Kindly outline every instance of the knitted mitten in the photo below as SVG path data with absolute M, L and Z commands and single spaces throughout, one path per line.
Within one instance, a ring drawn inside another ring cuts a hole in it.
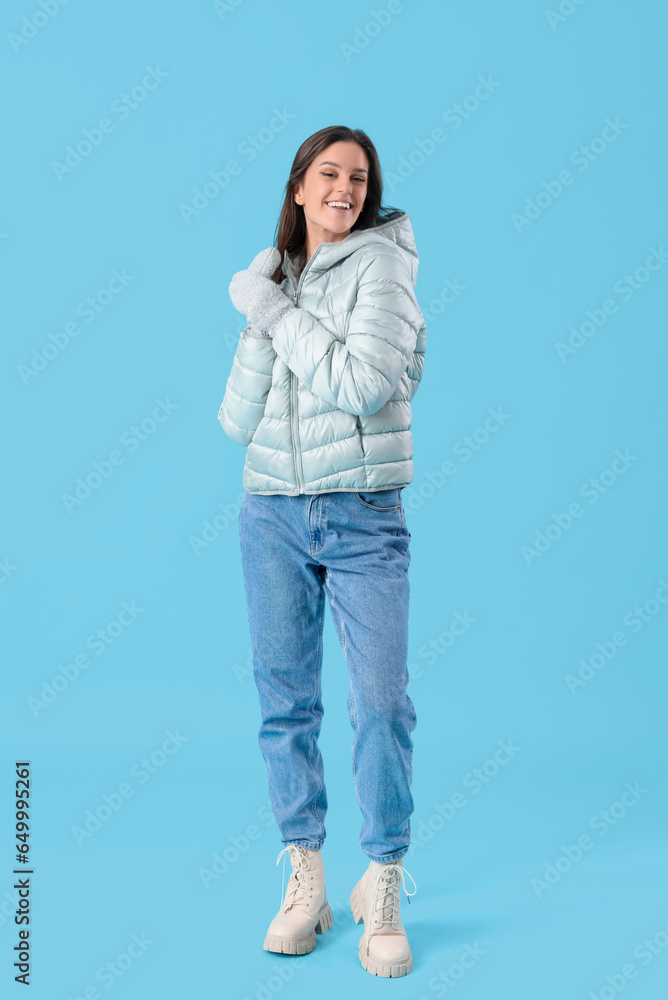
M 249 324 L 271 336 L 283 316 L 296 308 L 291 300 L 285 295 L 277 284 L 271 280 L 271 276 L 280 262 L 281 258 L 278 249 L 272 246 L 260 252 L 254 259 L 247 270 L 243 270 L 234 274 L 229 289 L 230 297 L 234 305 L 240 312 L 245 313 Z

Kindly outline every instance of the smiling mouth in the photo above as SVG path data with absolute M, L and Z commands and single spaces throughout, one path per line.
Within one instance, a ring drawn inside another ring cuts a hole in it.
M 337 205 L 326 203 L 329 208 L 335 211 L 340 213 L 344 213 L 352 210 L 352 206 L 349 208 L 345 208 Z

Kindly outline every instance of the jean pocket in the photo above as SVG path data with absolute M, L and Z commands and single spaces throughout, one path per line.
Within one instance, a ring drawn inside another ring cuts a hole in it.
M 363 491 L 355 491 L 353 495 L 358 502 L 363 506 L 381 512 L 394 512 L 401 509 L 401 492 L 400 488 L 392 488 L 382 490 L 369 492 Z

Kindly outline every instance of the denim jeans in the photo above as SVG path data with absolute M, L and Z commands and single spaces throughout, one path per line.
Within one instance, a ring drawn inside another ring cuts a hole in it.
M 261 712 L 259 744 L 267 769 L 270 800 L 283 842 L 318 850 L 327 836 L 324 822 L 328 803 L 318 739 L 324 710 L 320 695 L 326 594 L 350 675 L 350 691 L 347 704 L 354 735 L 351 751 L 355 789 L 363 820 L 359 844 L 369 858 L 382 863 L 402 859 L 410 844 L 410 817 L 414 808 L 411 792 L 413 743 L 410 735 L 417 723 L 414 705 L 406 690 L 409 679 L 407 666 L 410 540 L 401 499 L 401 486 L 373 492 L 337 491 L 315 494 L 244 494 L 239 517 L 240 545 L 255 677 Z

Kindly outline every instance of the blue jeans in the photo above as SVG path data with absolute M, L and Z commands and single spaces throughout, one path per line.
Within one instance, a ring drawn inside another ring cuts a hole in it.
M 372 492 L 338 491 L 294 496 L 244 493 L 239 518 L 240 544 L 255 676 L 261 711 L 259 744 L 267 769 L 270 800 L 284 844 L 297 844 L 314 851 L 321 847 L 327 834 L 324 824 L 327 805 L 323 760 L 317 743 L 324 711 L 321 699 L 322 644 L 326 593 L 349 672 L 351 685 L 347 703 L 354 736 L 351 750 L 355 788 L 363 819 L 359 844 L 370 859 L 383 863 L 401 859 L 410 844 L 410 817 L 414 808 L 411 792 L 413 743 L 410 735 L 417 723 L 414 705 L 406 690 L 409 678 L 407 665 L 410 543 L 399 487 Z

